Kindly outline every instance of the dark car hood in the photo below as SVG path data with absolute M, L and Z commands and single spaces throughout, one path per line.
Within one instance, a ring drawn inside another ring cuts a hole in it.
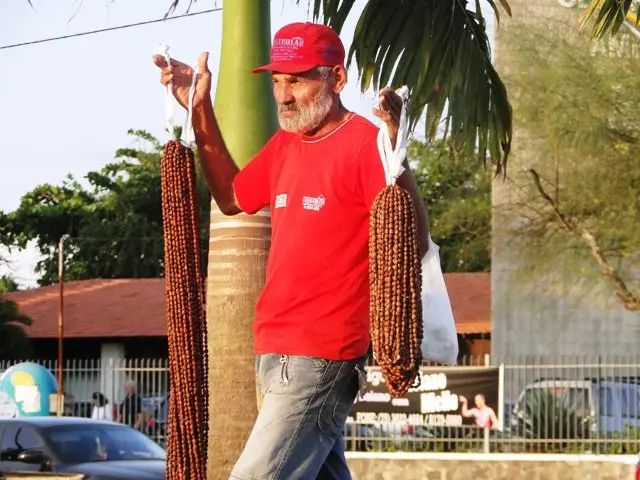
M 166 464 L 164 460 L 133 460 L 129 461 L 107 461 L 78 464 L 71 466 L 66 466 L 63 470 L 70 473 L 80 473 L 101 478 L 113 480 L 165 480 L 166 472 Z

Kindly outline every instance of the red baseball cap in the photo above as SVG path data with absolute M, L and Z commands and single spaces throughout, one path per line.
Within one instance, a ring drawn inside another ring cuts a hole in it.
M 318 66 L 329 66 L 342 65 L 345 58 L 345 50 L 342 42 L 338 34 L 328 26 L 307 22 L 305 23 L 292 23 L 281 28 L 275 35 L 270 53 L 270 63 L 252 70 L 253 73 L 265 71 L 271 71 L 288 74 L 294 74 L 303 72 Z

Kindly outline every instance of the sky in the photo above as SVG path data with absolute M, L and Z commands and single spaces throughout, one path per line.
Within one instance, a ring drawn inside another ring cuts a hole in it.
M 147 130 L 162 141 L 166 141 L 163 91 L 159 81 L 159 72 L 151 61 L 151 56 L 159 43 L 169 44 L 172 56 L 193 65 L 201 51 L 210 51 L 209 64 L 215 82 L 217 77 L 221 38 L 222 12 L 213 12 L 198 16 L 22 47 L 0 50 L 0 211 L 9 212 L 16 209 L 22 195 L 43 183 L 58 184 L 70 173 L 80 180 L 88 171 L 97 170 L 113 160 L 116 149 L 133 145 L 126 131 L 131 128 Z M 0 46 L 163 18 L 170 0 L 32 0 L 35 10 L 24 0 L 0 1 Z M 36 249 L 31 247 L 24 251 L 10 254 L 10 267 L 0 266 L 0 275 L 10 273 L 22 288 L 35 286 L 37 278 L 33 270 L 38 259 Z M 313 20 L 304 0 L 297 6 L 295 0 L 272 0 L 271 5 L 271 27 L 273 32 L 289 22 Z M 361 94 L 355 70 L 351 69 L 349 83 L 342 96 L 346 107 L 374 121 L 371 111 L 375 97 L 374 91 Z M 357 0 L 343 30 L 343 40 L 348 51 L 357 18 L 367 0 Z M 222 0 L 197 0 L 191 8 L 191 13 L 223 6 Z M 181 125 L 184 118 L 178 106 L 175 120 Z M 184 14 L 188 0 L 175 13 Z

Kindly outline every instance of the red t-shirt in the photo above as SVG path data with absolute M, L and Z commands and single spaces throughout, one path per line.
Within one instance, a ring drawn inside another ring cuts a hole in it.
M 312 139 L 279 130 L 262 150 L 234 179 L 235 194 L 240 208 L 250 215 L 269 205 L 271 214 L 272 238 L 265 285 L 256 306 L 256 318 L 254 326 L 256 354 L 273 353 L 312 356 L 333 360 L 345 360 L 363 355 L 369 347 L 369 293 L 368 260 L 369 214 L 374 198 L 385 186 L 384 172 L 377 148 L 376 138 L 378 130 L 371 122 L 358 115 L 354 115 L 322 137 Z

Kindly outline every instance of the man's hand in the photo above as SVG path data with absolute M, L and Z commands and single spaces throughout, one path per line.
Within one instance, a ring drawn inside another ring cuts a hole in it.
M 402 98 L 391 89 L 387 87 L 379 92 L 379 108 L 373 108 L 373 114 L 380 119 L 387 125 L 392 146 L 395 148 L 400 120 L 402 105 Z
M 173 94 L 180 105 L 186 109 L 188 108 L 188 94 L 192 81 L 193 73 L 193 69 L 189 66 L 172 58 L 168 66 L 166 60 L 162 55 L 153 55 L 153 63 L 161 69 L 161 83 L 166 86 L 173 81 Z M 211 73 L 208 68 L 208 52 L 203 52 L 200 56 L 198 62 L 198 74 L 193 101 L 193 108 L 194 110 L 205 102 L 210 102 L 211 90 Z

